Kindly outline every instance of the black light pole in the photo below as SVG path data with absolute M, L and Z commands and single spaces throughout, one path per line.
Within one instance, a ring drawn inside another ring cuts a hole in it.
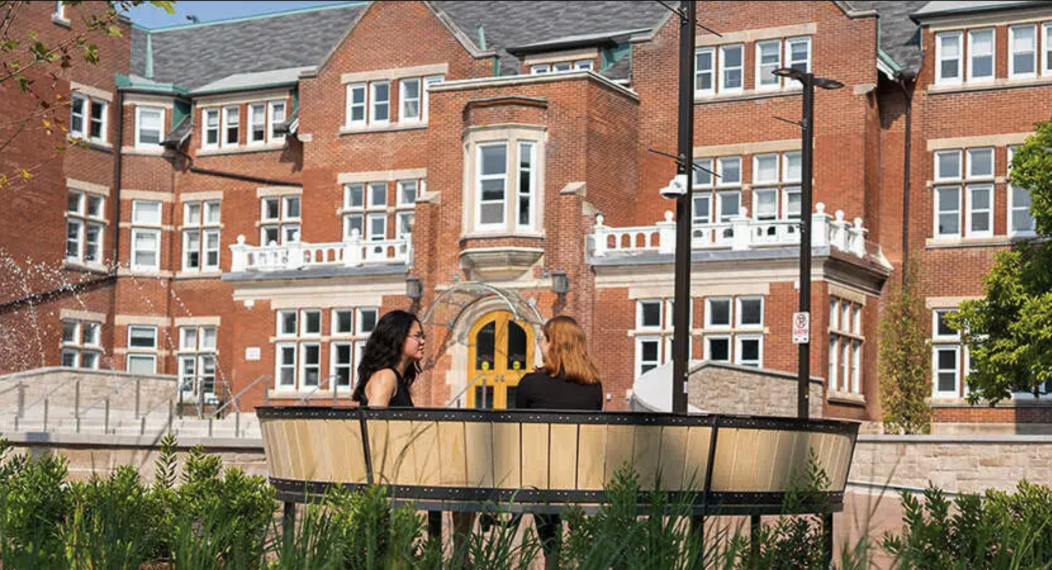
M 802 132 L 802 174 L 800 242 L 799 291 L 799 312 L 807 314 L 809 319 L 811 308 L 812 225 L 813 193 L 813 140 L 814 90 L 816 86 L 826 89 L 842 89 L 843 84 L 835 80 L 815 77 L 812 73 L 793 68 L 781 68 L 772 72 L 776 75 L 801 82 L 803 86 L 803 116 L 800 125 Z M 798 391 L 797 395 L 798 419 L 809 419 L 810 340 L 798 344 Z
M 695 41 L 696 5 L 694 0 L 681 1 L 680 35 L 677 176 L 685 176 L 685 192 L 677 198 L 674 303 L 672 410 L 674 414 L 687 414 L 686 377 L 688 373 L 688 359 L 690 344 L 689 317 L 691 313 L 690 284 L 692 202 L 691 191 L 692 186 L 694 95 L 693 80 Z

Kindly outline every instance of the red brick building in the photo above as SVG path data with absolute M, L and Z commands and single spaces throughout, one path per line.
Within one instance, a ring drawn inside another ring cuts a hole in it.
M 678 23 L 658 2 L 374 2 L 151 30 L 133 27 L 109 46 L 101 67 L 71 69 L 72 123 L 90 126 L 90 150 L 72 152 L 10 196 L 0 240 L 8 270 L 0 313 L 2 371 L 65 365 L 177 375 L 191 398 L 289 401 L 310 394 L 348 398 L 358 353 L 378 315 L 398 307 L 428 314 L 429 362 L 413 397 L 423 405 L 508 405 L 518 377 L 536 363 L 535 329 L 507 312 L 537 320 L 570 313 L 585 326 L 601 366 L 609 409 L 628 407 L 634 380 L 671 359 L 674 205 L 656 192 L 675 174 L 673 162 L 648 150 L 674 151 L 676 142 Z M 978 294 L 995 251 L 1031 234 L 1027 194 L 1007 181 L 1009 153 L 1048 112 L 1052 93 L 1052 8 L 1040 2 L 700 2 L 698 16 L 721 37 L 698 30 L 695 60 L 695 158 L 718 176 L 696 171 L 692 295 L 692 358 L 787 372 L 797 369 L 789 322 L 797 304 L 798 220 L 806 214 L 815 220 L 811 368 L 824 381 L 826 415 L 878 421 L 877 334 L 881 301 L 909 252 L 921 256 L 932 315 L 932 400 L 939 422 L 1052 423 L 1048 408 L 1024 396 L 994 410 L 964 405 L 967 352 L 939 323 L 944 311 Z M 846 86 L 816 95 L 814 208 L 800 203 L 800 132 L 794 124 L 801 107 L 800 87 L 769 72 L 787 65 L 844 82 Z M 36 2 L 29 16 L 52 35 L 68 34 L 68 26 Z M 43 151 L 24 135 L 15 149 L 19 161 Z M 3 97 L 3 113 L 17 109 L 18 97 Z

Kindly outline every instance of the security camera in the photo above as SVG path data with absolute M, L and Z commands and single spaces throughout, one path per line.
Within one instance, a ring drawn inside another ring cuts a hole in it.
M 688 193 L 687 182 L 687 178 L 686 174 L 678 174 L 670 182 L 668 186 L 661 188 L 659 191 L 662 196 L 667 199 L 676 199 Z

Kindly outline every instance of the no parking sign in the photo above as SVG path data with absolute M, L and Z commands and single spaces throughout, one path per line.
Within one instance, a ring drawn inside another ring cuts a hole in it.
M 793 314 L 792 339 L 793 344 L 805 344 L 809 343 L 810 319 L 808 312 L 798 312 Z

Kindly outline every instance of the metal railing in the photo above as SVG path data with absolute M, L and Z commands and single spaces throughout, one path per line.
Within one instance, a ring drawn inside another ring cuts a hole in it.
M 299 398 L 296 405 L 301 405 L 313 399 L 313 397 L 323 386 L 328 385 L 329 389 L 332 393 L 332 404 L 335 408 L 337 404 L 337 400 L 339 392 L 339 387 L 333 384 L 334 379 L 339 379 L 339 374 L 334 374 L 323 379 L 306 394 Z M 350 392 L 350 386 L 348 386 L 348 395 Z

